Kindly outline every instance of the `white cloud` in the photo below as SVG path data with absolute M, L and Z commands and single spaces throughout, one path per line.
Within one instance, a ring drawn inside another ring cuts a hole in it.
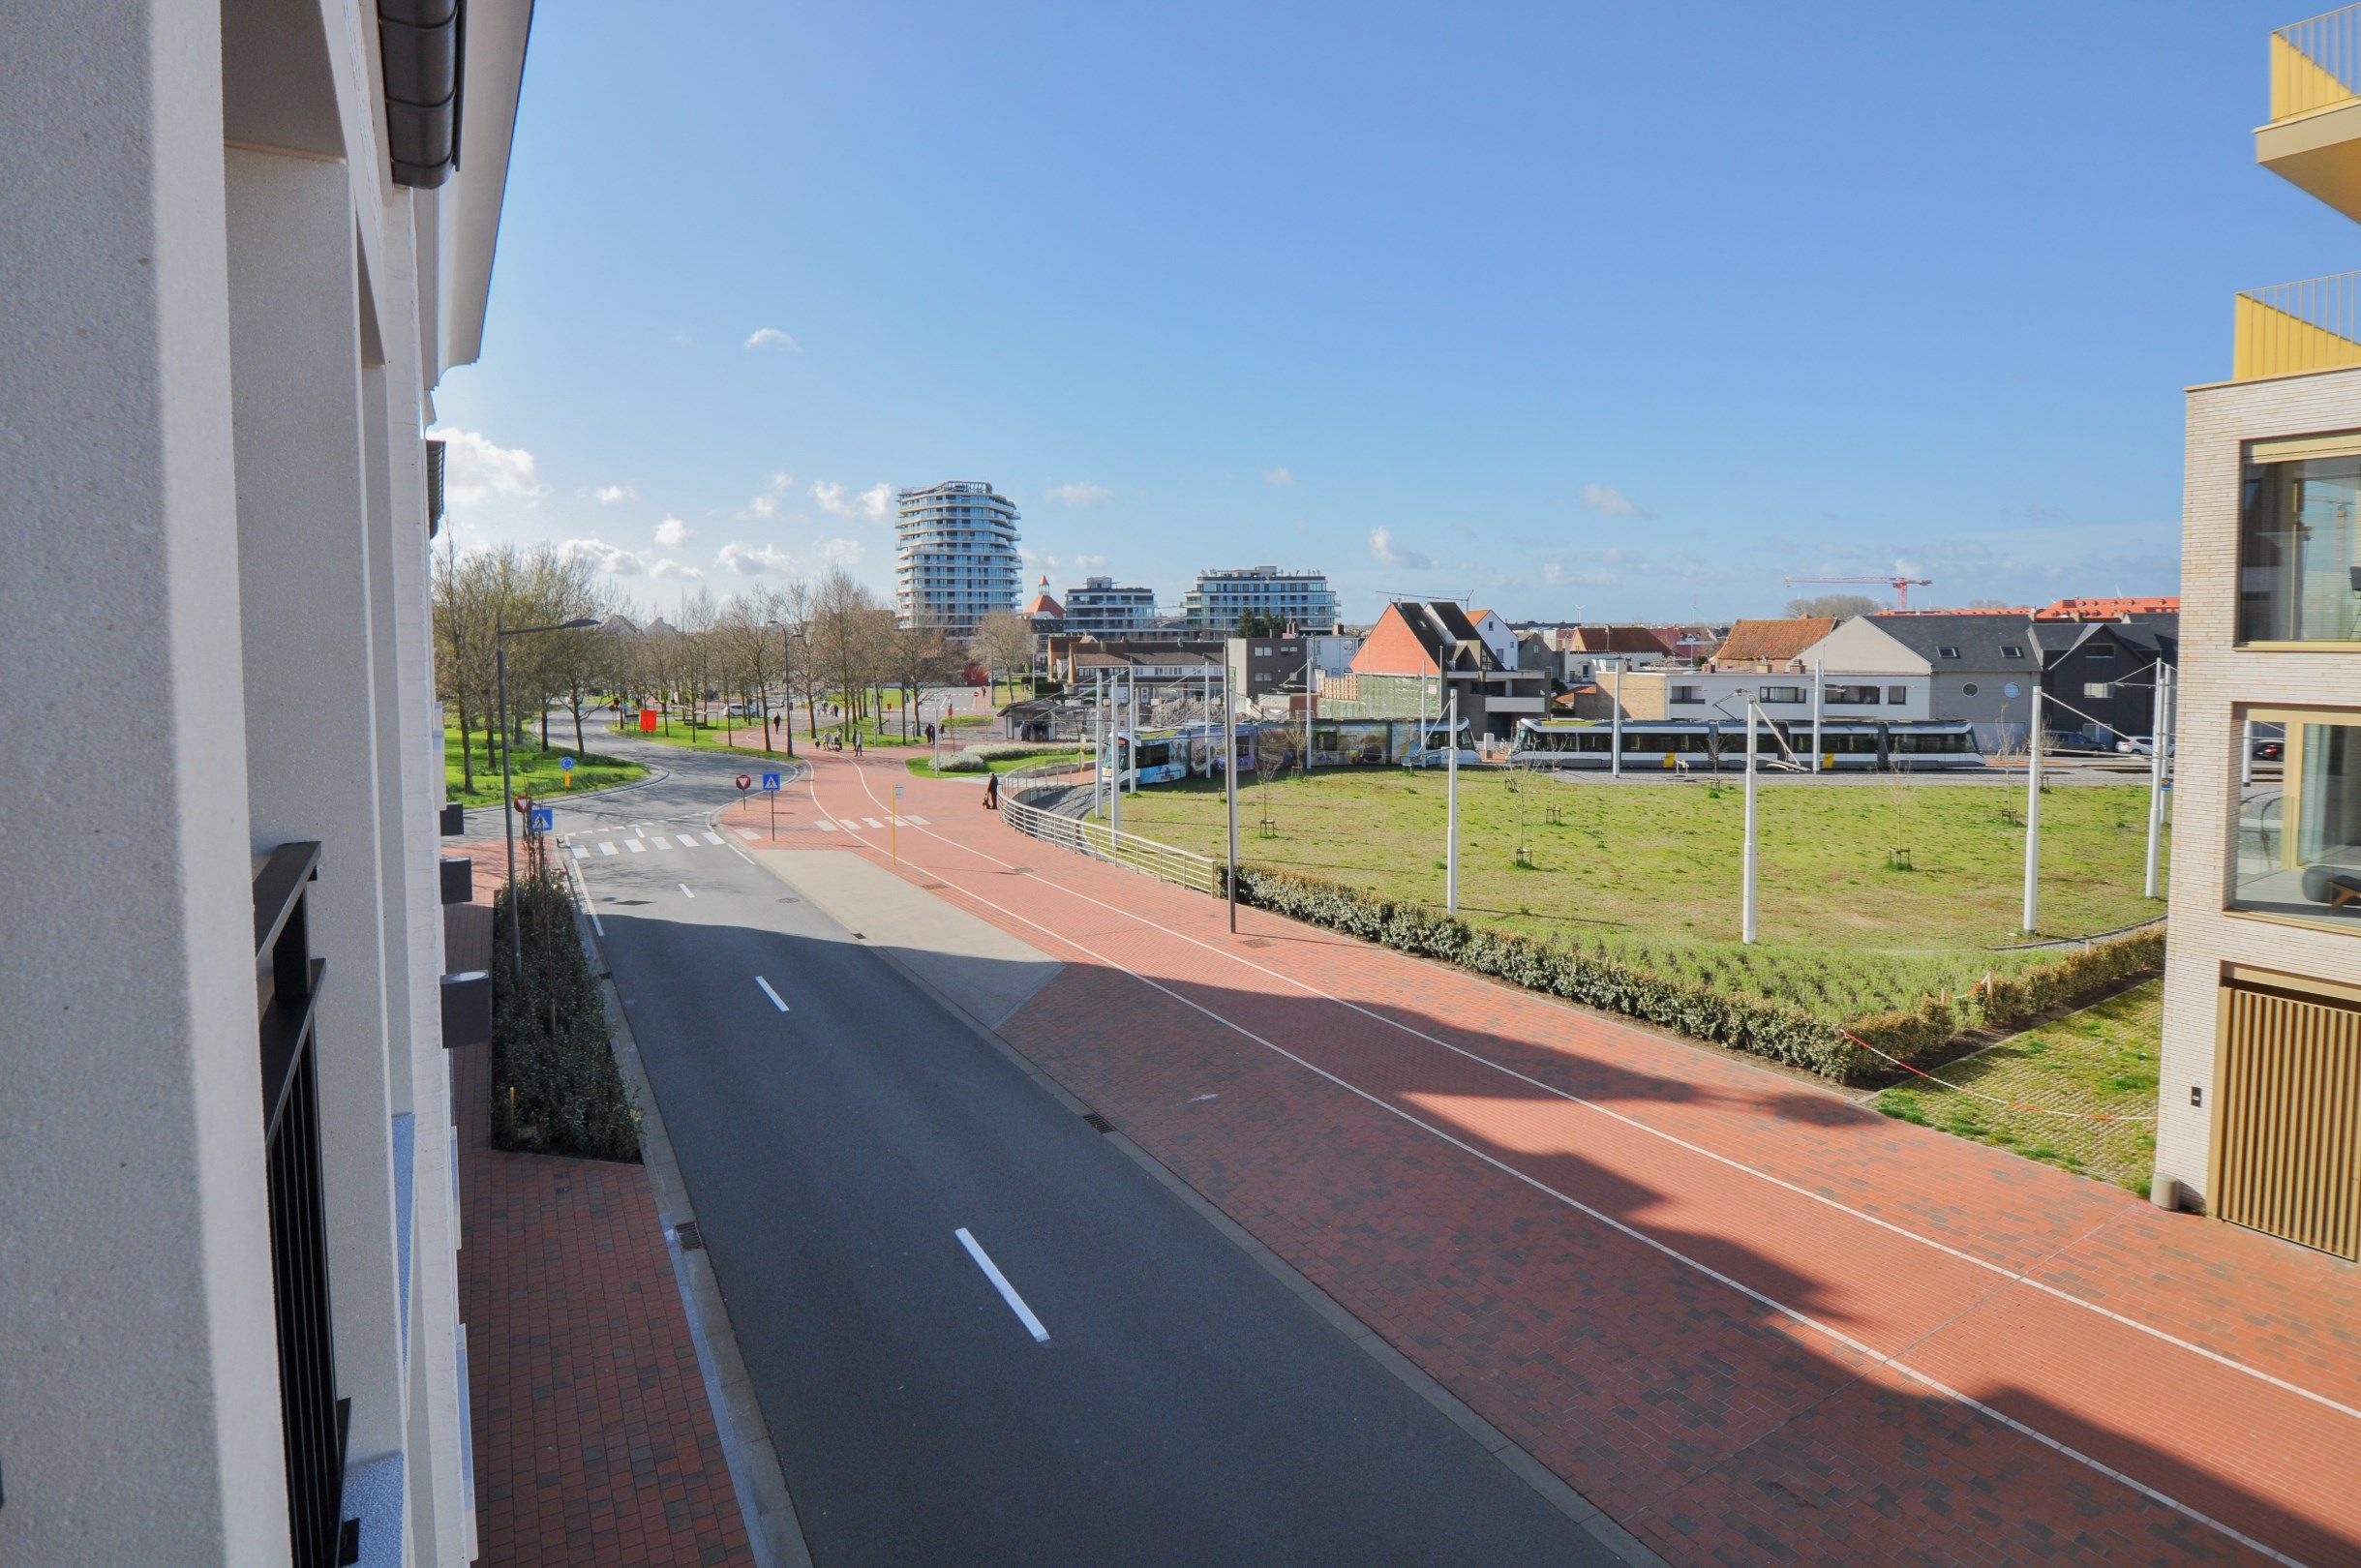
M 1078 554 L 1073 558 L 1073 565 L 1077 569 L 1087 571 L 1105 566 L 1108 560 L 1107 556 L 1097 554 Z
M 1397 548 L 1389 528 L 1380 527 L 1371 530 L 1368 540 L 1370 555 L 1380 563 L 1415 571 L 1433 570 L 1434 562 L 1430 557 L 1420 552 Z
M 654 528 L 654 543 L 667 548 L 677 548 L 688 542 L 692 536 L 685 523 L 679 517 L 667 514 Z
M 478 433 L 453 429 L 435 433 L 445 442 L 446 495 L 451 503 L 462 507 L 477 504 L 498 496 L 533 501 L 548 492 L 540 481 L 533 454 L 521 448 L 502 448 Z
M 646 562 L 640 555 L 606 543 L 596 538 L 567 540 L 560 546 L 560 554 L 569 560 L 587 558 L 596 562 L 596 569 L 605 574 L 617 576 L 637 576 L 646 569 Z
M 701 569 L 670 558 L 655 561 L 650 568 L 651 574 L 659 579 L 683 579 L 690 580 L 701 579 L 704 574 Z
M 1620 574 L 1610 570 L 1577 567 L 1568 567 L 1558 562 L 1544 562 L 1539 569 L 1543 583 L 1552 586 L 1607 586 L 1620 582 Z
M 736 515 L 742 520 L 750 519 L 769 520 L 777 515 L 780 500 L 787 495 L 794 482 L 791 475 L 781 471 L 771 475 L 768 489 L 750 499 L 746 507 Z
M 596 488 L 593 494 L 600 504 L 609 505 L 639 498 L 637 489 L 628 485 L 611 484 Z
M 1271 485 L 1281 487 L 1291 487 L 1295 482 L 1295 477 L 1288 467 L 1282 466 L 1265 470 L 1262 475 L 1264 482 Z
M 850 569 L 861 564 L 865 558 L 866 546 L 862 540 L 845 537 L 832 537 L 822 542 L 819 548 L 819 557 L 829 564 Z
M 1581 504 L 1591 511 L 1610 516 L 1650 519 L 1655 514 L 1637 505 L 1612 486 L 1595 482 L 1585 484 L 1581 496 Z
M 758 576 L 773 571 L 785 573 L 792 570 L 793 562 L 789 556 L 771 545 L 754 546 L 734 542 L 724 546 L 716 558 L 716 565 L 738 576 Z
M 881 524 L 891 521 L 894 514 L 894 498 L 892 486 L 881 482 L 848 498 L 845 486 L 837 482 L 821 481 L 812 483 L 809 493 L 815 503 L 824 511 L 832 515 Z
M 1114 492 L 1093 482 L 1068 482 L 1050 488 L 1047 493 L 1050 498 L 1071 506 L 1081 507 L 1101 504 L 1114 499 Z
M 777 328 L 766 326 L 756 330 L 744 341 L 743 347 L 748 350 L 776 349 L 791 352 L 802 352 L 801 346 L 791 335 Z

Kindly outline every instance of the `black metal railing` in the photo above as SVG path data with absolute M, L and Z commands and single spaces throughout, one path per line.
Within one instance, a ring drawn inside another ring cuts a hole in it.
M 259 1041 L 275 1312 L 294 1568 L 334 1568 L 352 1559 L 357 1541 L 343 1518 L 343 1491 L 349 1401 L 338 1398 L 325 1223 L 315 1035 L 318 997 L 326 963 L 310 955 L 306 893 L 318 865 L 319 844 L 296 841 L 272 852 L 254 883 L 257 976 L 263 988 Z

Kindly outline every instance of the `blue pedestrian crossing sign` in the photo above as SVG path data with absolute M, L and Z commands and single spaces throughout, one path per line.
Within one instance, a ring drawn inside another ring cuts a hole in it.
M 766 792 L 777 792 L 781 787 L 781 773 L 774 771 L 767 771 L 762 776 L 762 789 Z
M 547 832 L 554 829 L 554 808 L 546 807 L 534 807 L 530 813 L 530 830 L 535 832 Z

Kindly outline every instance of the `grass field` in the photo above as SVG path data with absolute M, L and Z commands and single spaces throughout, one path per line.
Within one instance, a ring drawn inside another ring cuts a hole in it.
M 446 724 L 444 734 L 446 765 L 446 799 L 471 805 L 498 804 L 502 799 L 499 758 L 479 733 L 472 737 L 474 755 L 474 789 L 464 788 L 461 742 L 455 726 Z M 560 758 L 573 755 L 568 749 L 542 750 L 535 741 L 518 744 L 510 762 L 518 794 L 558 796 L 568 793 Z M 591 751 L 578 761 L 573 772 L 571 791 L 578 792 L 630 782 L 646 775 L 645 767 Z M 585 739 L 593 739 L 605 731 L 593 732 L 586 722 Z M 553 724 L 552 739 L 559 738 L 559 728 Z
M 2001 1147 L 2147 1194 L 2152 1176 L 2162 981 L 2150 981 L 1932 1072 L 1937 1081 L 1885 1091 L 1876 1103 L 1885 1114 Z M 2134 1120 L 2086 1120 L 2071 1114 L 2043 1114 L 2023 1108 Z
M 1999 951 L 2018 938 L 2023 794 L 2007 788 L 1892 784 L 1765 786 L 1760 793 L 1760 942 L 1739 944 L 1742 790 L 1736 781 L 1614 785 L 1482 769 L 1461 776 L 1461 914 L 1473 922 L 1617 957 L 1731 993 L 1777 997 L 1838 1022 L 2041 962 L 2041 954 Z M 1445 781 L 1438 774 L 1368 769 L 1246 784 L 1239 799 L 1242 860 L 1345 884 L 1385 899 L 1441 904 Z M 2055 787 L 2043 796 L 2043 914 L 2045 936 L 2078 936 L 2123 927 L 2163 913 L 2141 895 L 2146 799 L 2143 786 Z M 1181 848 L 1220 854 L 1225 807 L 1217 783 L 1160 786 L 1125 800 L 1124 827 Z

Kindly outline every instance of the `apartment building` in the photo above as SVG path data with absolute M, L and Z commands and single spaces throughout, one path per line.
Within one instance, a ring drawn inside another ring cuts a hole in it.
M 2043 662 L 2024 610 L 2001 611 L 1883 613 L 1852 618 L 1810 648 L 1806 663 L 1817 662 L 1824 671 L 1853 671 L 1862 679 L 1924 686 L 1926 709 L 1920 716 L 1972 723 L 1980 749 L 1991 755 L 2023 749 Z
M 0 758 L 14 835 L 0 912 L 0 1113 L 9 1197 L 0 1289 L 0 1562 L 33 1565 L 463 1564 L 474 1556 L 438 862 L 442 780 L 430 630 L 431 389 L 479 350 L 531 10 L 530 0 L 472 0 L 462 30 L 448 5 L 393 0 L 125 0 L 11 8 L 0 64 L 0 129 L 35 182 L 0 227 L 0 364 L 12 521 L 0 530 L 0 663 L 15 689 L 64 697 L 71 716 L 18 727 Z
M 1271 564 L 1251 567 L 1203 570 L 1184 596 L 1183 613 L 1192 633 L 1227 636 L 1246 613 L 1277 617 L 1300 632 L 1322 633 L 1336 629 L 1339 603 L 1323 573 L 1313 571 L 1285 571 Z
M 2350 1258 L 2361 1257 L 2361 336 L 2355 274 L 2237 295 L 2230 379 L 2188 391 L 2177 758 L 2154 1197 Z M 2258 163 L 2361 222 L 2361 10 L 2349 7 L 2272 35 L 2269 122 L 2255 133 Z M 2285 757 L 2266 764 L 2244 756 L 2249 723 L 2283 726 Z
M 897 492 L 896 614 L 900 626 L 936 628 L 955 637 L 969 636 L 985 616 L 1017 610 L 1021 571 L 1017 526 L 1020 516 L 1013 502 L 984 482 L 954 480 Z
M 1091 576 L 1079 587 L 1068 588 L 1064 604 L 1062 629 L 1075 634 L 1104 639 L 1145 635 L 1157 628 L 1158 613 L 1154 591 L 1146 587 L 1116 584 L 1111 577 Z

